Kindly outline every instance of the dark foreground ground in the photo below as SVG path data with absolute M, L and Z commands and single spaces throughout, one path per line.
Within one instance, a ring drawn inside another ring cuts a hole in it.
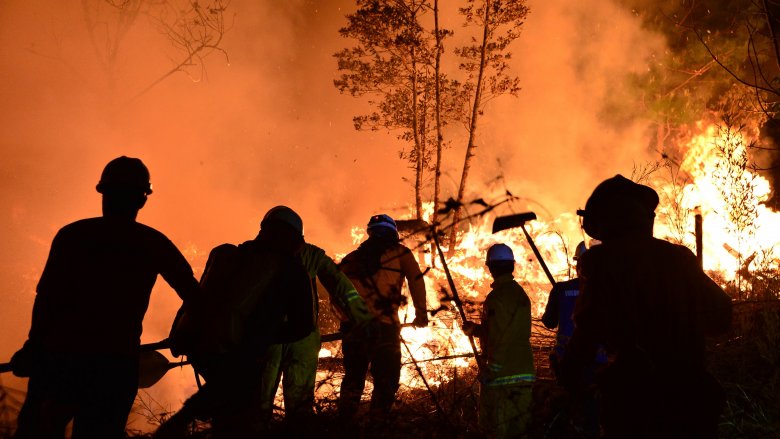
M 742 303 L 735 305 L 735 327 L 729 335 L 710 342 L 709 366 L 712 372 L 721 382 L 727 394 L 727 406 L 721 418 L 720 438 L 780 438 L 780 301 Z M 433 390 L 402 387 L 399 392 L 391 424 L 375 425 L 363 422 L 345 427 L 337 421 L 335 406 L 336 395 L 325 395 L 317 401 L 317 414 L 308 425 L 295 426 L 296 430 L 291 433 L 281 420 L 281 416 L 274 420 L 269 437 L 289 437 L 294 434 L 299 437 L 325 438 L 404 438 L 451 438 L 466 439 L 483 437 L 477 425 L 478 388 L 475 368 L 441 367 L 440 373 L 444 384 L 432 386 Z M 538 379 L 534 388 L 533 423 L 531 437 L 565 439 L 582 437 L 576 426 L 566 414 L 566 394 L 553 380 L 545 361 L 548 344 L 543 341 L 536 349 Z M 15 390 L 0 387 L 0 438 L 10 438 L 14 427 L 16 411 L 24 393 Z M 201 425 L 192 433 L 191 438 L 210 438 L 208 425 Z M 148 413 L 152 419 L 165 417 L 166 413 Z M 150 437 L 141 433 L 129 433 L 129 437 Z M 338 367 L 333 367 L 334 375 L 339 373 Z

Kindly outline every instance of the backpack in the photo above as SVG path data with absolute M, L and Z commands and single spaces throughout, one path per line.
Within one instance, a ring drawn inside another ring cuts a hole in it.
M 314 330 L 312 280 L 298 257 L 279 253 L 253 240 L 239 246 L 224 244 L 214 248 L 210 254 L 200 282 L 199 296 L 186 302 L 178 311 L 169 337 L 172 354 L 193 356 L 218 355 L 239 351 L 262 354 L 266 347 L 273 343 L 291 342 L 303 338 Z

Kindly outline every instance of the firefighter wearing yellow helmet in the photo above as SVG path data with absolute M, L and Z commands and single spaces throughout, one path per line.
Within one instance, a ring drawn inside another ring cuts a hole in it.
M 531 327 L 531 302 L 524 290 L 513 278 L 515 260 L 511 248 L 504 244 L 496 244 L 487 249 L 486 264 L 493 278 L 492 289 L 485 299 L 480 324 L 464 322 L 463 332 L 479 337 L 484 359 L 484 366 L 481 377 L 479 418 L 480 426 L 489 437 L 498 439 L 527 437 L 531 416 L 532 384 L 536 378 L 530 341 Z

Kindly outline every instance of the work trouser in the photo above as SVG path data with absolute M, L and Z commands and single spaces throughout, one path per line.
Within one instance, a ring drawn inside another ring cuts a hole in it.
M 282 386 L 286 421 L 293 421 L 313 415 L 314 391 L 320 346 L 320 332 L 316 330 L 309 335 L 298 341 L 292 343 L 271 345 L 261 362 L 264 368 L 261 375 L 260 398 L 260 412 L 269 421 L 273 411 L 275 395 L 281 380 Z
M 125 426 L 138 389 L 138 357 L 131 358 L 89 354 L 42 353 L 29 381 L 27 395 L 18 417 L 18 427 L 14 438 L 19 439 L 63 439 L 67 424 L 73 419 L 73 439 L 109 439 L 125 437 Z
M 532 387 L 530 383 L 495 386 L 481 385 L 480 394 L 479 425 L 489 439 L 505 439 L 524 438 L 528 437 L 528 430 L 530 426 L 531 416 L 530 408 L 532 399 Z
M 342 346 L 344 359 L 345 375 L 342 383 L 339 404 L 339 414 L 346 419 L 351 419 L 357 411 L 365 386 L 366 374 L 370 370 L 373 380 L 374 389 L 372 394 L 370 410 L 372 417 L 377 418 L 386 417 L 391 409 L 399 383 L 401 364 L 400 337 L 400 329 L 397 325 L 382 323 L 374 321 L 352 331 L 347 330 Z

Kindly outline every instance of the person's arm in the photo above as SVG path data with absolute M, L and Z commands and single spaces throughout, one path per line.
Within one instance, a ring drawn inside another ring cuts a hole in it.
M 36 289 L 36 295 L 33 306 L 31 326 L 28 337 L 28 343 L 32 346 L 37 346 L 46 333 L 52 330 L 50 323 L 54 321 L 51 317 L 58 307 L 57 302 L 60 298 L 56 297 L 57 291 L 56 285 L 63 282 L 64 277 L 68 275 L 65 270 L 67 258 L 63 251 L 65 238 L 61 229 L 53 239 L 48 258 Z
M 422 327 L 427 326 L 428 322 L 425 284 L 423 275 L 416 260 L 410 250 L 404 248 L 404 252 L 400 259 L 401 269 L 403 274 L 407 281 L 415 310 L 415 318 L 414 322 L 415 326 Z
M 324 250 L 307 243 L 301 255 L 307 268 L 311 267 L 318 278 L 327 291 L 333 303 L 355 323 L 365 323 L 373 318 L 363 300 L 348 277 L 342 272 L 331 258 L 325 254 Z
M 197 297 L 198 289 L 198 282 L 189 263 L 175 245 L 168 239 L 163 237 L 161 247 L 160 274 L 163 278 L 174 290 L 181 299 L 186 301 Z
M 557 327 L 559 323 L 559 313 L 560 315 L 559 306 L 560 306 L 559 301 L 560 291 L 559 284 L 556 284 L 551 290 L 549 294 L 547 304 L 545 310 L 541 319 L 543 324 L 549 329 L 553 329 Z
M 483 351 L 484 351 L 486 346 L 485 341 L 488 334 L 488 314 L 487 307 L 488 301 L 486 297 L 486 301 L 483 304 L 481 314 L 481 323 L 477 323 L 470 321 L 464 321 L 463 326 L 463 330 L 466 335 L 476 337 L 480 339 Z
M 730 328 L 732 320 L 732 300 L 724 290 L 708 276 L 704 272 L 699 265 L 692 252 L 688 249 L 684 248 L 685 255 L 686 269 L 695 276 L 695 283 L 698 287 L 696 304 L 701 321 L 703 333 L 708 336 L 716 336 L 724 333 Z
M 63 265 L 66 259 L 62 251 L 64 238 L 60 230 L 53 240 L 44 269 L 36 289 L 36 294 L 33 305 L 31 324 L 27 339 L 22 347 L 14 353 L 10 361 L 13 374 L 19 377 L 29 377 L 37 366 L 39 354 L 43 346 L 43 341 L 48 333 L 57 329 L 52 327 L 53 317 L 59 307 L 57 293 L 55 286 L 67 273 Z
M 731 327 L 732 317 L 732 301 L 722 288 L 721 288 L 705 274 L 702 273 L 703 306 L 704 310 L 704 331 L 705 335 L 712 336 L 723 334 Z

